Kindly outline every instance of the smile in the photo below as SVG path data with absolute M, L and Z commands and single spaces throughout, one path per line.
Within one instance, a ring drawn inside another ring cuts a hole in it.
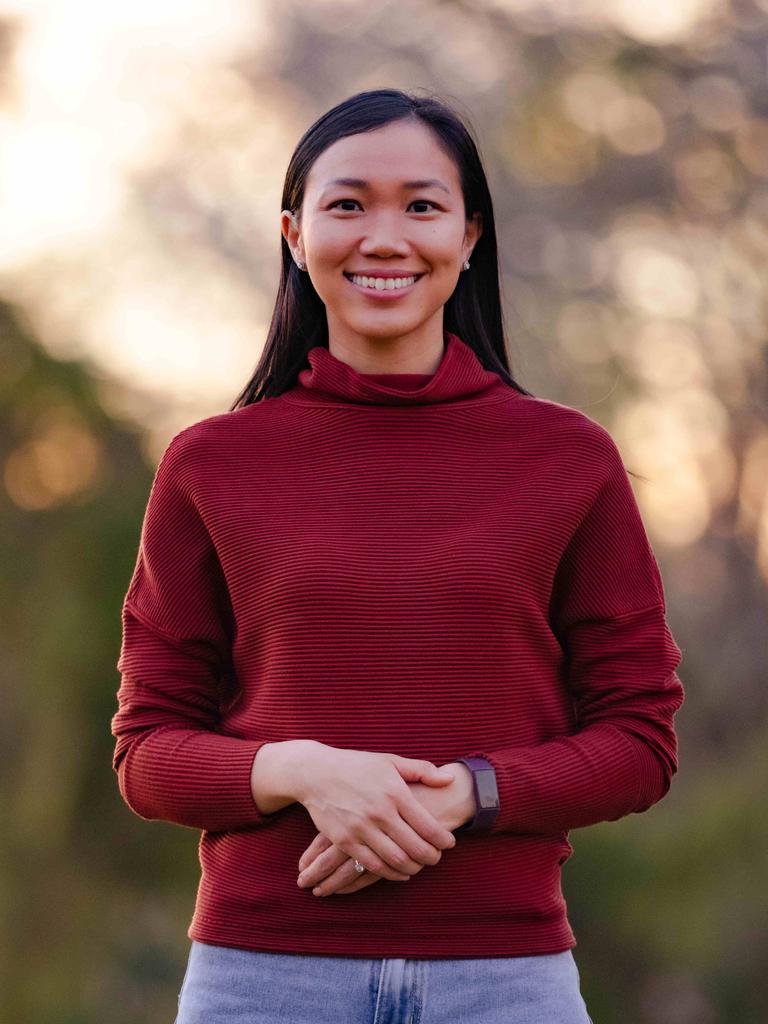
M 410 276 L 401 278 L 380 278 L 349 275 L 345 273 L 345 277 L 358 290 L 373 298 L 391 299 L 399 297 L 410 292 L 423 275 Z

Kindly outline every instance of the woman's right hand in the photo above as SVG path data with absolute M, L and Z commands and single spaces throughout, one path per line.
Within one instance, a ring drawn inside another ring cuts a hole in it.
M 452 848 L 456 842 L 455 837 L 414 796 L 408 786 L 409 782 L 421 782 L 430 785 L 449 785 L 455 780 L 452 773 L 442 771 L 427 760 L 403 757 L 397 754 L 338 748 L 318 742 L 303 762 L 301 788 L 295 797 L 305 806 L 318 830 L 347 855 L 358 860 L 371 872 L 392 880 L 407 880 L 424 866 L 438 864 L 443 849 Z

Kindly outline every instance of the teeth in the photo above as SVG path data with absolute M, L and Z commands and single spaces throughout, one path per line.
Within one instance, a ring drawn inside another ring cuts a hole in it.
M 390 290 L 397 289 L 409 286 L 418 279 L 414 276 L 399 278 L 380 278 L 352 275 L 350 278 L 356 285 L 377 290 Z

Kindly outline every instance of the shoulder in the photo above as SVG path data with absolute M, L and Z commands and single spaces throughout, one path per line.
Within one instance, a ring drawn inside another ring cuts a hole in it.
M 236 410 L 213 414 L 185 426 L 170 438 L 161 457 L 159 468 L 185 479 L 198 478 L 202 475 L 215 477 L 217 472 L 241 460 L 247 450 L 252 457 L 273 418 L 272 413 L 274 407 L 264 400 Z
M 593 475 L 606 477 L 623 468 L 622 456 L 615 440 L 607 428 L 597 420 L 578 408 L 538 396 L 518 395 L 516 401 L 510 403 L 517 420 L 526 424 L 532 441 L 545 450 L 564 470 L 577 471 L 581 470 Z

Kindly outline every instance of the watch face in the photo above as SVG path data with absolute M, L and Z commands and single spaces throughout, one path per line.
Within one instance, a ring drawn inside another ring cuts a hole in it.
M 492 770 L 477 770 L 475 774 L 478 795 L 481 808 L 491 808 L 498 806 L 497 785 L 495 779 L 495 772 Z

